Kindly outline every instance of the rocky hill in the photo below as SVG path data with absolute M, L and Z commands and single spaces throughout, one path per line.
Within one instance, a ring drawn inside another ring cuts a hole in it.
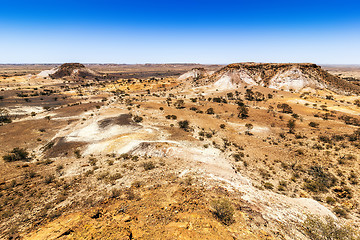
M 251 63 L 236 63 L 228 65 L 213 74 L 209 77 L 205 77 L 197 82 L 200 84 L 214 84 L 215 87 L 222 89 L 232 89 L 246 85 L 251 85 L 262 86 L 282 90 L 293 90 L 297 91 L 308 88 L 315 89 L 328 89 L 336 92 L 347 93 L 351 92 L 356 93 L 360 93 L 360 87 L 353 84 L 345 80 L 332 75 L 316 64 L 308 63 Z
M 54 79 L 65 77 L 81 78 L 82 77 L 97 77 L 102 76 L 101 74 L 97 72 L 87 68 L 82 64 L 78 63 L 65 63 L 58 67 L 56 67 L 50 70 L 45 70 L 38 74 L 38 76 L 43 77 L 50 77 Z
M 214 72 L 215 71 L 208 71 L 204 68 L 193 68 L 193 69 L 183 74 L 179 77 L 179 80 L 184 80 L 188 79 L 195 80 L 195 81 L 202 78 L 211 76 Z

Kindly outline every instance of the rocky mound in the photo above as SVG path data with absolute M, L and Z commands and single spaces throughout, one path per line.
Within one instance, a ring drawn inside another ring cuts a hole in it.
M 360 87 L 330 74 L 319 66 L 311 63 L 236 63 L 234 64 L 230 64 L 211 75 L 205 82 L 209 83 L 213 83 L 215 87 L 227 89 L 247 85 L 257 85 L 282 90 L 301 90 L 305 88 L 320 89 L 327 89 L 338 92 L 344 93 L 348 93 L 352 92 L 356 93 L 360 93 Z
M 215 72 L 207 71 L 206 69 L 202 68 L 193 68 L 193 69 L 183 74 L 179 77 L 179 80 L 193 80 L 195 81 L 202 78 L 208 77 Z
M 54 79 L 65 77 L 81 78 L 86 77 L 97 77 L 101 76 L 101 74 L 97 72 L 87 68 L 82 64 L 78 63 L 65 63 L 58 67 L 56 67 L 50 70 L 45 70 L 38 74 L 38 76 L 43 77 L 50 77 Z

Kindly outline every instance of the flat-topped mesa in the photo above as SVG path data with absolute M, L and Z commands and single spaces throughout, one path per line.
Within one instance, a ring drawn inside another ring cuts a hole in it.
M 62 64 L 59 68 L 61 70 L 71 70 L 79 68 L 85 68 L 85 65 L 84 65 L 80 63 L 66 63 Z
M 240 87 L 247 85 L 254 85 L 267 87 L 282 90 L 293 90 L 298 91 L 306 88 L 317 89 L 328 89 L 336 92 L 347 93 L 351 92 L 356 93 L 360 93 L 360 87 L 330 74 L 319 66 L 312 63 L 262 63 L 246 62 L 244 63 L 234 63 L 228 65 L 211 75 L 207 82 L 215 84 L 213 85 L 220 89 L 226 89 Z
M 101 74 L 92 70 L 87 68 L 85 65 L 78 63 L 65 63 L 58 67 L 56 67 L 50 70 L 42 71 L 42 72 L 38 74 L 38 76 L 43 77 L 50 77 L 54 79 L 66 77 L 78 78 L 89 77 L 96 77 L 101 76 Z

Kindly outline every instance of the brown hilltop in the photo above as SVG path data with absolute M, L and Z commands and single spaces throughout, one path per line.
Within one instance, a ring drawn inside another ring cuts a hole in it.
M 85 65 L 84 65 L 80 63 L 65 63 L 63 64 L 59 67 L 61 71 L 62 70 L 66 70 L 70 71 L 75 69 L 78 68 L 85 68 Z
M 82 64 L 78 63 L 66 63 L 54 69 L 54 73 L 50 74 L 49 76 L 52 78 L 57 79 L 55 78 L 70 77 L 87 77 L 87 76 L 91 77 L 100 76 L 101 74 L 90 69 L 86 68 L 86 66 Z

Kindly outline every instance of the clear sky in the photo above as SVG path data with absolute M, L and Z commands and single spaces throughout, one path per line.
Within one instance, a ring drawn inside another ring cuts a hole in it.
M 289 0 L 285 1 L 275 0 L 271 1 L 237 0 L 208 1 L 202 0 L 173 0 L 139 1 L 91 0 L 87 1 L 77 0 L 1 0 L 0 5 L 0 63 L 56 63 L 71 62 L 94 63 L 184 63 L 188 62 L 225 64 L 235 62 L 253 61 L 260 62 L 312 62 L 320 64 L 360 64 L 360 1 L 348 0 Z

